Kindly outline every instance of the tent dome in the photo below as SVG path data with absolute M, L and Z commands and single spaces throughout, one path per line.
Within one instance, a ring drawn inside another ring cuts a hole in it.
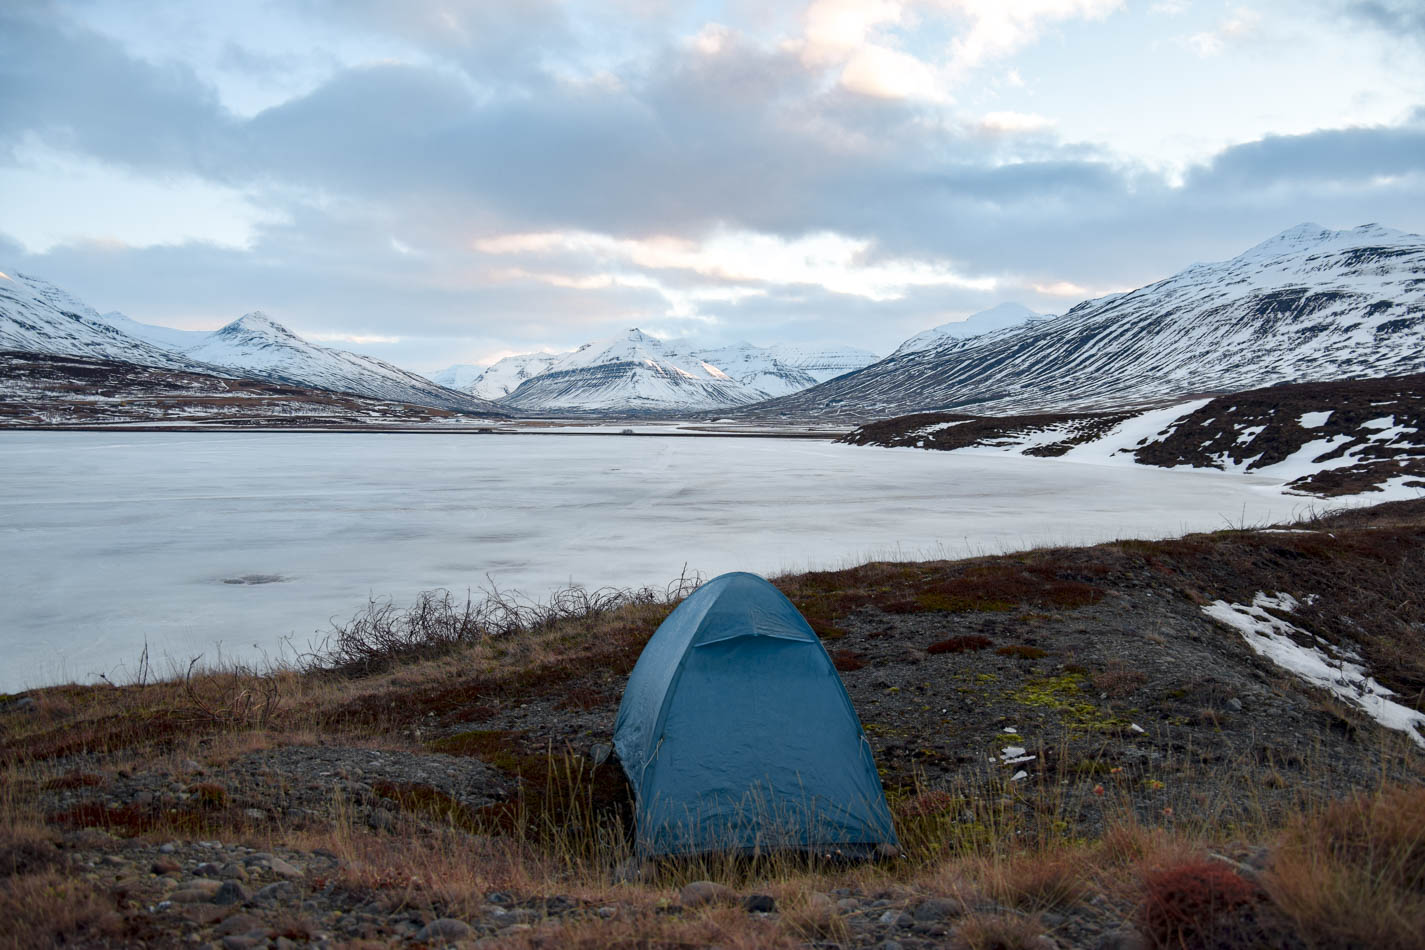
M 790 849 L 862 852 L 897 841 L 871 750 L 842 682 L 818 637 L 789 600 L 764 579 L 741 572 L 721 575 L 698 589 L 672 612 L 649 641 L 630 676 L 618 714 L 613 742 L 636 795 L 637 849 L 644 857 L 724 850 L 760 851 Z

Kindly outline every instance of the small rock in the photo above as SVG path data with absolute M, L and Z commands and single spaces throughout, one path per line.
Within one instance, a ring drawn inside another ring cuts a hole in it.
M 248 808 L 244 810 L 244 815 L 248 818 L 255 821 L 265 821 L 268 816 L 264 810 L 256 808 Z
M 684 886 L 679 893 L 679 903 L 685 907 L 695 907 L 716 902 L 729 902 L 736 899 L 735 891 L 725 886 L 711 881 L 695 881 Z
M 1029 939 L 1025 945 L 1028 950 L 1059 950 L 1057 942 L 1051 937 L 1045 934 L 1041 934 Z
M 745 910 L 751 913 L 771 913 L 775 911 L 777 905 L 773 896 L 762 894 L 754 894 L 744 898 L 742 903 Z
M 201 769 L 200 763 L 192 759 L 184 759 L 179 764 L 180 769 L 187 772 L 195 772 Z
M 181 872 L 181 866 L 175 861 L 170 858 L 164 857 L 154 861 L 150 869 L 153 874 L 160 875 Z
M 897 940 L 892 939 L 885 941 L 879 945 L 879 950 L 903 950 L 903 945 Z
M 265 923 L 259 918 L 253 915 L 244 913 L 237 913 L 225 919 L 216 930 L 219 935 L 245 934 L 265 927 Z
M 887 910 L 877 918 L 877 922 L 883 926 L 894 927 L 899 925 L 902 921 L 903 913 L 895 908 Z
M 222 879 L 243 881 L 247 880 L 248 876 L 246 871 L 241 865 L 234 862 L 230 862 L 220 867 L 216 875 Z
M 912 916 L 915 921 L 928 923 L 941 921 L 963 915 L 964 909 L 960 901 L 953 898 L 933 897 L 922 901 L 912 910 Z
M 268 885 L 258 890 L 253 897 L 254 902 L 270 902 L 295 900 L 298 895 L 297 887 L 290 881 L 284 880 Z
M 842 898 L 836 902 L 836 909 L 843 914 L 851 913 L 859 909 L 860 905 L 859 901 L 853 898 Z
M 176 845 L 172 843 L 166 843 L 159 846 L 158 851 L 163 854 L 168 855 L 174 854 L 177 849 Z
M 213 880 L 195 879 L 170 895 L 167 899 L 180 903 L 192 903 L 211 900 L 221 888 L 224 882 Z
M 426 925 L 417 933 L 415 938 L 418 942 L 438 939 L 451 940 L 458 940 L 468 938 L 473 932 L 472 928 L 464 922 L 453 918 L 439 918 Z
M 368 818 L 368 823 L 371 828 L 378 831 L 390 831 L 395 827 L 396 821 L 395 817 L 389 812 L 383 809 L 374 809 Z
M 875 857 L 882 860 L 893 859 L 899 857 L 901 853 L 899 848 L 895 845 L 887 843 L 881 843 L 876 846 L 875 853 Z
M 1243 705 L 1237 697 L 1228 698 L 1226 705 L 1234 712 L 1241 712 L 1243 708 Z
M 265 863 L 269 869 L 280 877 L 288 879 L 295 879 L 303 877 L 304 873 L 302 869 L 279 857 L 271 856 Z
M 1096 950 L 1148 950 L 1148 944 L 1145 938 L 1135 929 L 1131 927 L 1123 927 L 1104 934 L 1096 946 Z
M 599 917 L 605 919 L 610 919 L 617 915 L 617 908 L 613 906 L 603 906 L 598 908 L 596 912 Z
M 265 942 L 266 939 L 244 935 L 231 935 L 222 938 L 220 946 L 225 950 L 249 950 Z
M 212 899 L 213 903 L 219 906 L 226 906 L 244 903 L 248 900 L 249 896 L 241 884 L 234 880 L 224 881 Z

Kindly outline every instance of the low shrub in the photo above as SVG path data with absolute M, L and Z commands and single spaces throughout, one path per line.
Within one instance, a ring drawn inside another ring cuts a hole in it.
M 1149 873 L 1145 881 L 1144 897 L 1138 916 L 1140 928 L 1152 946 L 1163 948 L 1176 948 L 1215 945 L 1213 941 L 1226 941 L 1239 927 L 1238 913 L 1258 900 L 1257 888 L 1220 862 L 1194 859 Z
M 931 644 L 926 650 L 931 654 L 957 653 L 985 649 L 993 645 L 992 641 L 987 637 L 980 635 L 961 635 Z
M 1013 658 L 1030 660 L 1043 658 L 1049 655 L 1047 651 L 1037 647 L 1025 645 L 1006 645 L 994 651 L 999 655 Z

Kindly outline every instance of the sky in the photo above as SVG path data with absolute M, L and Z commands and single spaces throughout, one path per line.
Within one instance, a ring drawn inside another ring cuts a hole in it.
M 376 0 L 145 0 L 6 0 L 0 7 L 0 266 L 48 279 L 102 310 L 172 327 L 214 328 L 258 308 L 312 341 L 371 354 L 421 372 L 528 351 L 559 351 L 636 326 L 655 335 L 708 342 L 842 344 L 886 354 L 907 336 L 1009 300 L 1055 314 L 1086 298 L 1149 283 L 1197 261 L 1224 259 L 1305 220 L 1340 229 L 1370 222 L 1425 233 L 1425 6 L 1417 0 L 903 0 L 779 2 Z

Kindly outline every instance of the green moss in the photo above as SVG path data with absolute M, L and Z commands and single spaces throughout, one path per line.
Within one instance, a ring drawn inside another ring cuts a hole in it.
M 1088 678 L 1079 673 L 1065 673 L 1057 676 L 1042 677 L 1031 680 L 1010 694 L 1010 699 L 1023 705 L 1050 710 L 1058 714 L 1061 720 L 1072 729 L 1082 731 L 1116 731 L 1126 725 L 1125 721 L 1106 712 L 1087 699 L 1083 688 Z

